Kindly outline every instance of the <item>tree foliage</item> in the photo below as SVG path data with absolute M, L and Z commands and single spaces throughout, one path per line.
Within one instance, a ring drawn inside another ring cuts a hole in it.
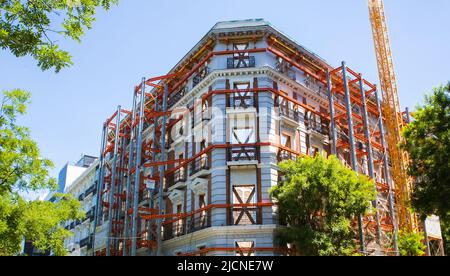
M 48 178 L 48 169 L 52 167 L 53 163 L 49 160 L 40 157 L 40 152 L 38 146 L 30 137 L 29 129 L 16 124 L 16 116 L 25 114 L 26 106 L 30 101 L 30 93 L 17 89 L 5 92 L 0 109 L 0 193 L 2 194 L 16 190 L 30 190 L 34 191 L 43 188 L 53 188 L 57 185 L 55 179 Z
M 16 116 L 25 114 L 27 105 L 30 101 L 30 95 L 27 91 L 17 90 L 5 92 L 0 109 L 0 255 L 12 255 L 20 253 L 22 242 L 25 238 L 33 242 L 34 246 L 41 251 L 51 250 L 58 255 L 66 254 L 63 244 L 64 238 L 68 236 L 70 232 L 61 227 L 61 223 L 73 219 L 81 219 L 84 214 L 80 212 L 80 203 L 69 195 L 56 195 L 58 200 L 54 203 L 50 202 L 34 201 L 30 202 L 26 201 L 20 196 L 20 192 L 34 191 L 46 188 L 56 188 L 56 180 L 49 177 L 48 170 L 54 166 L 50 160 L 42 158 L 37 144 L 31 139 L 29 129 L 16 124 Z
M 25 1 L 21 0 L 0 0 L 0 47 L 3 49 L 8 49 L 17 57 L 21 57 L 27 55 L 33 56 L 38 62 L 38 66 L 43 70 L 54 68 L 56 72 L 72 64 L 71 56 L 68 52 L 61 50 L 56 40 L 62 37 L 69 38 L 79 42 L 86 29 L 90 29 L 95 18 L 97 8 L 101 7 L 108 10 L 112 4 L 116 4 L 119 0 L 29 0 Z M 57 22 L 61 24 L 59 28 Z
M 71 232 L 65 229 L 61 226 L 61 222 L 83 218 L 84 214 L 80 210 L 80 202 L 68 195 L 57 194 L 54 198 L 58 198 L 56 202 L 42 201 L 33 201 L 27 202 L 17 195 L 0 195 L 0 256 L 4 256 L 20 254 L 22 241 L 26 239 L 33 242 L 33 246 L 42 252 L 51 251 L 56 255 L 63 256 L 67 254 L 64 245 L 64 239 L 70 236 Z
M 424 216 L 435 214 L 440 216 L 445 241 L 446 239 L 447 250 L 450 250 L 450 229 L 447 228 L 450 223 L 450 130 L 450 83 L 446 86 L 441 86 L 433 89 L 433 94 L 425 96 L 425 102 L 422 106 L 418 106 L 416 111 L 412 114 L 414 119 L 405 129 L 403 134 L 405 141 L 402 146 L 406 149 L 410 156 L 412 161 L 409 170 L 409 174 L 415 179 L 415 183 L 412 198 L 412 205 L 416 211 Z
M 398 238 L 398 245 L 401 257 L 402 256 L 423 256 L 425 253 L 426 246 L 424 245 L 422 241 L 423 237 L 423 233 L 405 232 L 400 232 Z
M 353 171 L 345 166 L 334 156 L 327 158 L 318 155 L 314 157 L 308 157 L 300 158 L 295 161 L 290 160 L 279 164 L 281 171 L 286 179 L 271 189 L 271 196 L 276 200 L 279 207 L 279 215 L 281 223 L 285 223 L 287 227 L 280 230 L 276 235 L 281 243 L 293 243 L 302 255 L 319 255 L 323 256 L 338 255 L 354 255 L 357 251 L 355 240 L 356 235 L 355 228 L 353 224 L 357 215 L 367 213 L 371 201 L 375 199 L 374 184 L 366 176 L 358 175 Z

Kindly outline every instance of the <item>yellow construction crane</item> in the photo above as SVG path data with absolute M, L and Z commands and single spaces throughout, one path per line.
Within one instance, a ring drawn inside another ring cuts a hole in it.
M 412 178 L 408 176 L 407 171 L 409 160 L 409 155 L 398 146 L 403 140 L 401 133 L 405 125 L 405 123 L 399 99 L 392 55 L 388 32 L 387 23 L 382 0 L 368 0 L 369 4 L 369 9 L 379 74 L 380 83 L 383 97 L 383 111 L 387 132 L 387 141 L 392 168 L 392 175 L 394 183 L 396 200 L 398 224 L 400 229 L 411 231 L 418 231 L 418 222 L 417 215 L 410 211 L 406 203 L 409 201 L 411 195 L 413 182 Z

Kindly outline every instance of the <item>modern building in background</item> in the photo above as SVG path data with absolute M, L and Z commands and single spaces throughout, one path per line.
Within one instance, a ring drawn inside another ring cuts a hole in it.
M 269 195 L 269 189 L 277 184 L 283 176 L 278 169 L 278 162 L 300 156 L 320 154 L 326 155 L 335 154 L 345 164 L 360 173 L 368 175 L 376 181 L 378 196 L 369 215 L 361 218 L 355 229 L 355 239 L 359 241 L 363 253 L 369 255 L 394 255 L 396 248 L 395 200 L 385 137 L 385 129 L 376 87 L 344 64 L 335 68 L 264 20 L 218 22 L 166 76 L 147 79 L 135 89 L 133 105 L 130 111 L 121 107 L 105 122 L 99 166 L 99 188 L 94 249 L 96 255 L 284 255 L 296 254 L 290 247 L 276 242 L 275 231 L 284 223 L 277 217 L 277 208 Z
M 66 239 L 64 244 L 69 253 L 70 256 L 85 256 L 92 255 L 92 244 L 93 222 L 96 202 L 95 197 L 97 192 L 96 185 L 96 180 L 98 165 L 98 161 L 95 157 L 89 156 L 84 156 L 77 164 L 79 167 L 84 168 L 84 172 L 80 175 L 65 188 L 64 193 L 69 194 L 80 201 L 82 210 L 84 211 L 86 215 L 84 219 L 75 221 L 68 221 L 65 226 L 66 229 L 72 231 L 73 235 L 67 239 Z
M 64 193 L 66 188 L 68 187 L 92 165 L 97 159 L 97 157 L 87 155 L 83 155 L 76 163 L 67 163 L 60 171 L 58 177 L 58 188 L 56 191 L 52 191 L 47 194 L 44 201 L 54 201 L 57 199 L 53 196 L 57 193 Z
M 94 161 L 98 158 L 86 155 L 83 155 L 81 159 L 77 162 L 74 164 L 67 163 L 60 172 L 58 178 L 58 192 L 63 193 L 66 187 L 70 186 L 84 171 L 91 166 Z

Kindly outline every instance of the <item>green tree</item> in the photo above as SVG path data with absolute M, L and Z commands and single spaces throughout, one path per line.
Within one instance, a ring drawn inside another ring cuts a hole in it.
M 411 201 L 413 208 L 424 218 L 429 215 L 436 214 L 441 218 L 444 237 L 446 240 L 447 253 L 450 248 L 448 237 L 450 230 L 445 228 L 450 224 L 450 133 L 450 83 L 446 86 L 441 86 L 433 89 L 433 93 L 425 97 L 425 102 L 422 106 L 418 106 L 416 111 L 412 113 L 414 119 L 405 129 L 403 133 L 405 140 L 402 146 L 409 154 L 412 161 L 408 173 L 415 179 L 415 183 Z
M 301 255 L 327 256 L 334 255 L 355 255 L 357 251 L 355 240 L 356 235 L 353 223 L 359 214 L 365 214 L 368 210 L 371 201 L 375 199 L 374 184 L 366 176 L 358 175 L 353 171 L 345 166 L 334 156 L 327 158 L 318 155 L 314 157 L 299 158 L 295 161 L 290 160 L 279 164 L 281 171 L 286 179 L 271 189 L 271 196 L 278 202 L 280 222 L 288 226 L 279 230 L 277 236 L 281 243 L 293 243 Z
M 30 55 L 38 61 L 38 66 L 43 70 L 54 68 L 56 72 L 72 64 L 71 56 L 68 52 L 61 50 L 59 46 L 56 42 L 60 37 L 69 38 L 79 42 L 86 29 L 90 29 L 95 18 L 97 8 L 101 7 L 108 10 L 112 4 L 116 4 L 119 0 L 29 0 L 25 1 L 19 0 L 0 0 L 0 47 L 3 49 L 9 49 L 16 57 L 20 57 Z M 61 23 L 61 27 L 57 27 L 57 22 Z
M 415 178 L 415 183 L 412 200 L 413 206 L 421 213 L 427 215 L 435 214 L 445 218 L 450 213 L 450 162 L 450 85 L 435 88 L 433 94 L 427 95 L 423 106 L 418 106 L 416 112 L 411 113 L 414 119 L 405 129 L 403 133 L 405 140 L 403 146 L 408 152 L 412 161 L 409 171 L 410 175 Z
M 425 253 L 426 246 L 424 245 L 422 241 L 423 237 L 423 233 L 405 232 L 400 232 L 399 234 L 398 241 L 398 245 L 401 257 L 402 256 L 423 256 Z
M 20 90 L 14 90 L 9 92 L 5 92 L 0 106 L 0 255 L 14 255 L 20 253 L 22 240 L 27 238 L 41 251 L 51 250 L 58 255 L 66 255 L 63 245 L 64 238 L 69 236 L 70 232 L 61 227 L 61 223 L 73 219 L 81 219 L 84 215 L 80 210 L 80 203 L 69 195 L 55 195 L 58 199 L 56 203 L 37 201 L 27 202 L 20 196 L 20 192 L 36 191 L 42 189 L 55 189 L 57 180 L 49 177 L 49 170 L 53 165 L 50 160 L 42 158 L 37 144 L 31 139 L 29 130 L 25 127 L 16 124 L 16 116 L 25 114 L 27 105 L 30 100 L 30 93 Z

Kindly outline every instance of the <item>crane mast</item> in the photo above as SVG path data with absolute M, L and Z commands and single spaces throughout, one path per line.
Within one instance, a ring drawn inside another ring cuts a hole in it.
M 396 208 L 399 226 L 401 230 L 418 231 L 418 223 L 417 216 L 408 208 L 407 203 L 411 196 L 413 182 L 412 178 L 408 176 L 407 171 L 409 160 L 408 153 L 402 150 L 399 146 L 403 139 L 401 134 L 405 124 L 399 99 L 396 79 L 389 37 L 388 33 L 387 22 L 384 10 L 384 5 L 382 0 L 369 0 L 369 10 L 378 67 L 380 83 L 382 89 L 383 101 L 383 113 L 387 132 L 388 148 L 391 162 L 396 202 Z

